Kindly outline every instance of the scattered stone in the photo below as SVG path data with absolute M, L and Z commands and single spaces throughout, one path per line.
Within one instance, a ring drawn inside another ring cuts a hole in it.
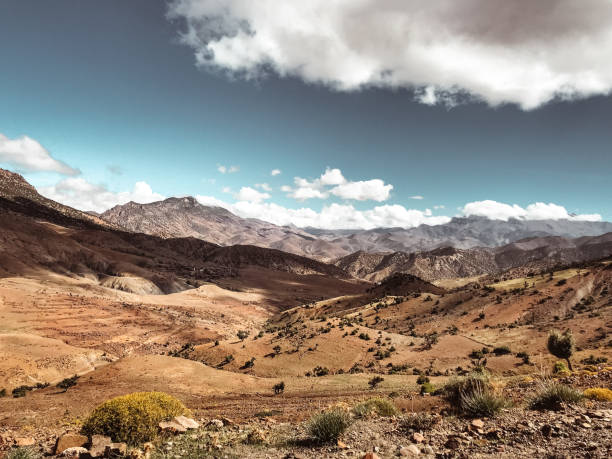
M 454 450 L 459 449 L 461 446 L 462 442 L 461 438 L 460 438 L 456 436 L 451 436 L 447 441 L 445 444 L 445 447 Z
M 200 424 L 196 421 L 194 419 L 183 416 L 176 416 L 173 421 L 188 429 L 196 429 L 200 427 Z
M 416 456 L 420 454 L 420 450 L 419 449 L 416 445 L 413 444 L 406 447 L 402 447 L 399 452 L 401 457 L 409 457 Z
M 473 421 L 472 419 L 470 426 L 476 429 L 480 429 L 484 428 L 484 423 L 482 420 L 478 419 L 474 419 Z
M 110 458 L 121 457 L 125 456 L 127 451 L 127 447 L 126 443 L 112 443 L 106 447 L 105 456 Z
M 337 442 L 337 446 L 341 449 L 347 449 L 349 448 L 348 445 L 343 442 L 339 440 Z
M 369 452 L 364 455 L 362 459 L 380 459 L 380 457 L 374 452 Z
M 159 427 L 162 432 L 172 433 L 174 434 L 181 433 L 185 433 L 188 429 L 175 421 L 164 421 L 159 423 Z
M 76 447 L 70 447 L 63 450 L 58 456 L 59 457 L 63 458 L 78 459 L 84 455 L 88 454 L 88 450 L 87 449 L 83 447 L 78 446 Z
M 15 438 L 15 446 L 22 447 L 35 445 L 35 441 L 34 438 L 30 437 L 19 437 Z
M 234 421 L 229 418 L 225 417 L 221 418 L 221 422 L 222 421 L 224 426 L 231 426 L 235 424 Z
M 106 447 L 113 443 L 110 437 L 99 435 L 93 435 L 91 440 L 89 454 L 93 458 L 100 458 L 105 456 Z
M 220 429 L 224 427 L 224 424 L 222 420 L 216 419 L 211 419 L 207 424 L 208 427 L 211 428 Z
M 421 433 L 415 432 L 412 436 L 413 441 L 417 443 L 423 443 L 425 440 L 425 438 Z

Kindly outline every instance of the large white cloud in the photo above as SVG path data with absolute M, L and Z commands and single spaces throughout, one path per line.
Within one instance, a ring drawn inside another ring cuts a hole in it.
M 375 179 L 364 181 L 348 181 L 343 175 L 340 169 L 334 168 L 327 168 L 323 174 L 318 178 L 310 181 L 300 177 L 294 177 L 294 187 L 285 186 L 281 187 L 282 191 L 288 192 L 288 196 L 301 201 L 314 198 L 321 199 L 327 199 L 330 194 L 346 200 L 353 200 L 364 201 L 371 200 L 379 202 L 389 199 L 393 185 L 385 184 L 383 180 L 379 179 Z
M 113 192 L 107 189 L 105 186 L 93 184 L 79 177 L 77 178 L 67 178 L 52 186 L 39 188 L 39 192 L 50 199 L 57 201 L 80 210 L 102 212 L 114 206 L 132 201 L 139 203 L 148 203 L 165 199 L 164 195 L 154 192 L 149 185 L 143 181 L 136 182 L 131 191 Z
M 271 197 L 268 193 L 262 192 L 250 187 L 241 187 L 240 191 L 233 196 L 239 201 L 244 201 L 254 203 L 259 203 Z
M 233 74 L 256 78 L 270 70 L 282 76 L 297 76 L 308 82 L 321 83 L 340 90 L 355 90 L 369 86 L 414 88 L 420 101 L 427 104 L 453 103 L 466 97 L 481 99 L 493 105 L 509 102 L 530 110 L 555 98 L 569 99 L 609 93 L 612 87 L 612 2 L 608 0 L 438 0 L 426 2 L 419 0 L 172 0 L 169 7 L 169 17 L 186 19 L 181 41 L 194 49 L 197 64 L 206 67 L 221 68 Z
M 23 136 L 15 139 L 11 139 L 0 133 L 0 162 L 8 163 L 20 170 L 28 172 L 36 172 L 40 171 L 55 172 L 66 175 L 78 175 L 80 171 L 71 167 L 65 163 L 56 159 L 37 141 L 27 136 Z
M 537 220 L 556 220 L 563 219 L 581 221 L 601 221 L 602 217 L 598 214 L 583 214 L 575 215 L 568 213 L 565 207 L 552 203 L 547 203 L 538 202 L 531 204 L 524 208 L 516 204 L 511 205 L 491 200 L 486 200 L 467 203 L 462 209 L 462 213 L 467 216 L 471 215 L 506 221 L 510 219 Z
M 423 211 L 406 208 L 400 205 L 384 205 L 365 210 L 359 210 L 351 205 L 333 203 L 325 206 L 319 212 L 307 207 L 292 209 L 271 202 L 251 201 L 240 201 L 233 203 L 223 202 L 213 197 L 197 195 L 196 199 L 204 205 L 212 205 L 222 207 L 244 218 L 255 218 L 279 225 L 294 225 L 298 227 L 311 227 L 329 229 L 370 229 L 378 227 L 401 227 L 408 228 L 417 226 L 424 223 L 432 225 L 447 223 L 451 218 L 444 216 L 433 216 L 429 210 Z

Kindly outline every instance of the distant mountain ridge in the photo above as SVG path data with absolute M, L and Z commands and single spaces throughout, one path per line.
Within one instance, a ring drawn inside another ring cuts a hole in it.
M 276 249 L 325 261 L 331 261 L 358 252 L 381 253 L 430 251 L 441 247 L 453 247 L 459 249 L 469 249 L 477 247 L 497 247 L 528 238 L 555 236 L 571 239 L 586 236 L 596 236 L 612 231 L 612 223 L 565 220 L 493 220 L 483 217 L 456 217 L 446 224 L 433 226 L 424 224 L 414 228 L 380 228 L 368 230 L 330 230 L 310 228 L 299 229 L 294 227 L 276 225 L 256 219 L 247 219 L 237 216 L 223 208 L 202 205 L 194 197 L 172 198 L 148 204 L 131 203 L 114 207 L 99 216 L 106 221 L 129 230 L 164 237 L 194 237 L 221 245 L 247 244 Z

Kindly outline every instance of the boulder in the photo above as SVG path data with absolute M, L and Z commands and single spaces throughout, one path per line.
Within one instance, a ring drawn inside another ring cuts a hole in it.
M 112 443 L 106 447 L 105 456 L 109 458 L 120 458 L 126 455 L 127 451 L 127 443 Z
M 21 447 L 30 446 L 31 446 L 35 444 L 35 439 L 31 437 L 18 437 L 16 438 L 15 439 L 15 446 Z
M 85 447 L 88 442 L 88 438 L 83 435 L 75 433 L 68 433 L 59 437 L 56 442 L 55 449 L 55 454 L 57 455 L 70 448 L 79 447 Z
M 178 433 L 183 433 L 187 432 L 187 428 L 175 421 L 163 421 L 158 424 L 159 427 L 162 432 L 177 434 Z
M 471 427 L 475 429 L 480 429 L 484 428 L 484 423 L 482 420 L 478 419 L 475 419 L 471 421 Z
M 416 443 L 423 443 L 425 440 L 425 438 L 421 433 L 415 432 L 412 436 L 413 441 Z
M 78 446 L 76 447 L 70 447 L 62 451 L 57 457 L 72 459 L 78 459 L 89 455 L 87 449 L 83 447 Z
M 220 429 L 224 427 L 224 422 L 218 419 L 211 419 L 207 424 L 208 427 L 213 428 Z
M 113 443 L 110 437 L 99 435 L 93 435 L 91 440 L 91 444 L 89 453 L 92 458 L 100 458 L 104 457 L 106 451 L 106 447 Z
M 399 452 L 401 457 L 410 457 L 417 456 L 421 453 L 420 452 L 419 448 L 415 445 L 413 444 L 406 447 L 401 448 Z
M 188 429 L 196 429 L 200 427 L 199 423 L 194 420 L 194 419 L 183 416 L 176 416 L 173 421 Z

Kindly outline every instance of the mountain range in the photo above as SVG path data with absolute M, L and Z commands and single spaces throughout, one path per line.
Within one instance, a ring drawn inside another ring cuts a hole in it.
M 431 251 L 443 247 L 453 247 L 459 249 L 470 249 L 476 247 L 497 247 L 527 238 L 558 236 L 569 239 L 587 236 L 596 236 L 612 231 L 612 223 L 568 220 L 493 220 L 482 217 L 457 217 L 445 224 L 432 226 L 424 224 L 414 228 L 380 228 L 369 230 L 324 230 L 312 228 L 299 229 L 291 226 L 279 226 L 256 219 L 241 218 L 222 208 L 201 205 L 194 197 L 168 199 L 148 204 L 129 203 L 114 207 L 99 216 L 108 223 L 133 231 L 164 237 L 194 237 L 221 245 L 247 244 L 276 249 L 329 262 L 336 260 L 356 252 L 379 253 Z

